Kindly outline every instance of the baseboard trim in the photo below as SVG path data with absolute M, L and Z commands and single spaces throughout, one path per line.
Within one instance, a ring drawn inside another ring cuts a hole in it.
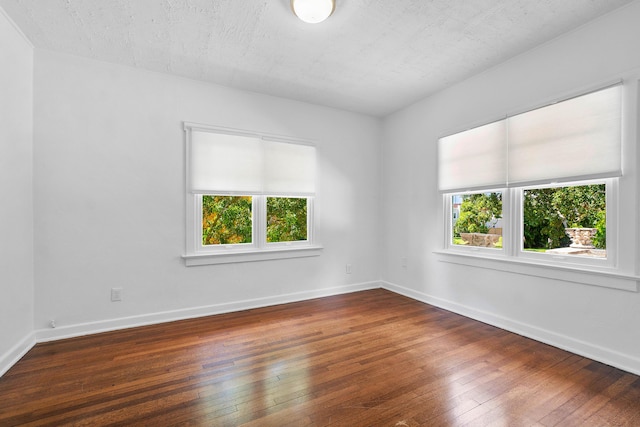
M 640 359 L 534 326 L 503 317 L 451 301 L 436 297 L 385 281 L 373 281 L 349 285 L 247 300 L 155 313 L 59 327 L 54 329 L 42 329 L 34 331 L 0 357 L 0 378 L 35 345 L 39 343 L 149 325 L 227 313 L 294 302 L 373 289 L 382 288 L 408 297 L 503 329 L 603 363 L 640 376 Z
M 500 328 L 570 352 L 626 371 L 640 376 L 640 359 L 631 355 L 618 352 L 545 329 L 500 316 L 451 301 L 436 297 L 385 281 L 381 281 L 382 288 L 408 297 Z
M 30 333 L 10 349 L 4 354 L 0 356 L 0 378 L 12 367 L 30 350 L 35 346 L 36 342 L 35 333 Z
M 280 295 L 269 297 L 245 300 L 219 304 L 133 316 L 57 327 L 56 328 L 35 330 L 35 342 L 46 342 L 118 330 L 188 319 L 208 316 L 295 302 L 335 295 L 343 294 L 372 289 L 380 288 L 382 284 L 378 281 L 373 281 L 355 284 Z

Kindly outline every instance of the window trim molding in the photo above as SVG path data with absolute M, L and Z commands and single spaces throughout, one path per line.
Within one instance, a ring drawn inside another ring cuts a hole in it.
M 448 263 L 470 267 L 506 272 L 516 274 L 564 281 L 632 292 L 639 293 L 640 276 L 623 273 L 613 269 L 602 269 L 586 268 L 580 265 L 571 266 L 544 262 L 526 260 L 521 258 L 499 257 L 491 257 L 480 255 L 476 253 L 465 253 L 461 251 L 450 251 L 442 250 L 432 252 L 439 257 L 438 261 Z
M 282 259 L 320 256 L 324 247 L 320 245 L 286 245 L 275 248 L 255 249 L 235 249 L 227 251 L 209 252 L 182 255 L 186 266 L 196 266 L 261 261 Z

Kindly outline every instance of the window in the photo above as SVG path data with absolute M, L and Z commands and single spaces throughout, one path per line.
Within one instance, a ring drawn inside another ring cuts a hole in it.
M 249 244 L 253 243 L 253 233 L 252 196 L 202 195 L 202 246 L 216 245 Z
M 495 249 L 502 249 L 502 192 L 485 192 L 472 194 L 459 194 L 451 196 L 452 217 L 452 230 L 451 243 L 454 245 L 474 247 L 481 247 Z
M 267 204 L 266 213 L 267 217 L 266 236 L 268 243 L 273 243 L 299 241 L 307 241 L 308 237 L 308 198 L 284 197 L 268 197 L 266 200 Z
M 279 137 L 185 123 L 187 155 L 187 251 L 184 257 L 188 265 L 257 260 L 317 255 L 313 250 L 319 248 L 313 241 L 313 204 L 315 193 L 315 147 L 308 142 Z
M 527 188 L 522 191 L 522 197 L 523 251 L 551 254 L 600 258 L 606 258 L 606 184 L 580 185 Z
M 442 138 L 438 142 L 438 166 L 439 188 L 444 198 L 445 211 L 446 249 L 458 251 L 471 251 L 503 257 L 517 257 L 551 263 L 586 264 L 598 266 L 612 266 L 615 252 L 615 234 L 610 223 L 607 235 L 607 218 L 614 216 L 617 208 L 617 180 L 622 174 L 621 152 L 622 142 L 622 85 L 609 87 Z
M 214 249 L 218 247 L 226 249 L 243 249 L 251 249 L 256 241 L 265 240 L 265 246 L 274 246 L 279 243 L 289 245 L 295 242 L 300 243 L 309 243 L 309 233 L 310 219 L 308 214 L 311 203 L 308 197 L 280 197 L 241 195 L 216 195 L 204 194 L 199 196 L 202 227 L 201 238 L 203 248 Z M 260 228 L 254 232 L 254 224 L 261 221 L 254 221 L 254 211 L 257 218 L 265 217 L 266 230 L 262 234 Z M 266 202 L 266 208 L 261 207 L 262 202 Z

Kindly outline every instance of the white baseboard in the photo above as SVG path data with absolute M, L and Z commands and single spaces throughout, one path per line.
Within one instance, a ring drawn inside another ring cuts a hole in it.
M 10 349 L 4 354 L 0 356 L 0 378 L 14 365 L 36 344 L 36 339 L 34 333 L 30 333 L 19 342 Z
M 169 311 L 71 325 L 48 329 L 40 329 L 31 333 L 4 354 L 0 355 L 0 378 L 24 356 L 37 343 L 76 337 L 117 330 L 213 315 L 300 301 L 329 296 L 380 288 L 382 283 L 376 281 L 354 284 L 261 298 Z
M 640 359 L 634 356 L 620 353 L 531 325 L 526 324 L 467 306 L 426 294 L 385 281 L 373 281 L 349 285 L 255 299 L 134 316 L 60 327 L 53 329 L 41 329 L 30 334 L 0 357 L 0 377 L 5 373 L 38 342 L 44 342 L 148 325 L 226 313 L 287 303 L 378 288 L 382 288 L 408 297 L 518 334 L 618 368 L 640 376 Z
M 207 316 L 294 302 L 335 295 L 349 293 L 381 287 L 381 283 L 377 281 L 368 282 L 315 290 L 233 302 L 154 313 L 65 326 L 47 329 L 42 329 L 35 331 L 35 341 L 40 342 L 45 342 L 123 329 Z
M 548 330 L 483 311 L 451 301 L 443 299 L 387 282 L 382 280 L 381 287 L 388 290 L 428 304 L 453 312 L 541 342 L 623 370 L 640 376 L 640 358 L 633 355 L 624 354 Z

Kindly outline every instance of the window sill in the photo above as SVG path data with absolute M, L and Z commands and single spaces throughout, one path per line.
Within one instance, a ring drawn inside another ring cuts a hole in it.
M 528 260 L 508 258 L 500 258 L 485 256 L 477 254 L 470 254 L 443 250 L 433 252 L 440 257 L 439 261 L 449 263 L 501 271 L 518 274 L 552 279 L 633 292 L 638 292 L 638 284 L 640 277 L 611 270 L 585 268 L 581 265 L 576 267 L 547 263 L 535 262 Z
M 193 266 L 249 262 L 282 259 L 308 257 L 319 256 L 324 247 L 318 245 L 308 246 L 283 247 L 255 250 L 211 253 L 191 254 L 181 256 L 185 261 L 186 267 Z

